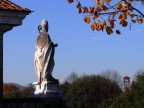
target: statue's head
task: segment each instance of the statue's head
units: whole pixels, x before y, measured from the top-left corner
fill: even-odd
[[[45,19],[43,19],[41,23],[42,24],[38,26],[38,30],[41,31],[39,30],[44,31],[48,32],[48,21]]]

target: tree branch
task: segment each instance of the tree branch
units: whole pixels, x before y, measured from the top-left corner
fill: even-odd
[[[144,19],[144,14],[137,9],[132,6],[131,6],[133,10],[137,11]]]
[[[131,6],[133,10],[137,11],[144,19],[144,14],[140,11],[134,7],[132,6]],[[123,0],[124,2],[128,4],[129,3],[125,0]],[[136,0],[138,1],[140,0]]]
[[[99,13],[97,13],[101,15],[108,14],[112,14],[117,13],[122,11],[113,11],[115,12],[109,12]]]

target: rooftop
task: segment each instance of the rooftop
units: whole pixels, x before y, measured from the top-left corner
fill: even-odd
[[[122,78],[126,79],[130,79],[130,77],[128,76],[126,76]]]
[[[32,11],[26,8],[23,8],[15,4],[8,0],[0,0],[0,10],[5,10],[16,11],[25,12],[29,12],[30,13]]]

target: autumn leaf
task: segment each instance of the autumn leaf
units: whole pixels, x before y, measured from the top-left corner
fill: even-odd
[[[122,26],[125,27],[128,25],[127,21],[123,21]]]
[[[136,0],[130,0],[130,2],[134,2]]]
[[[89,8],[89,13],[93,13],[94,12],[94,8],[92,7]]]
[[[102,30],[102,28],[101,24],[97,24],[96,29],[97,31]]]
[[[119,18],[120,20],[124,20],[127,19],[127,14],[125,13],[121,13],[123,14],[120,14]]]
[[[143,23],[143,19],[142,18],[138,18],[140,19],[137,19],[137,21],[139,24]]]
[[[113,33],[112,28],[110,26],[106,26],[106,31],[108,35],[109,33],[109,35]]]
[[[114,23],[115,20],[111,20],[110,22],[110,26],[113,28],[115,24]]]
[[[99,16],[98,12],[95,10],[94,13],[94,19],[98,18]]]
[[[70,4],[75,1],[72,0],[69,0],[68,1]]]
[[[109,9],[104,5],[103,6],[103,10],[106,11]]]
[[[130,17],[133,19],[135,15],[134,14],[130,14]]]
[[[78,11],[80,13],[82,13],[82,10],[79,6]]]
[[[91,21],[89,16],[86,16],[84,19],[85,22],[89,24],[90,22]]]
[[[81,4],[79,2],[76,7],[77,7],[79,13],[82,13]]]
[[[101,24],[103,27],[107,24],[106,23],[105,21],[102,21]]]
[[[112,15],[112,19],[114,19],[116,15],[116,13],[113,13]]]
[[[112,0],[104,0],[108,5],[111,1]]]
[[[101,24],[101,29],[103,32],[104,28],[105,25],[102,25],[102,22]]]
[[[95,0],[96,4],[98,5],[100,2],[100,0]]]
[[[120,23],[123,27],[126,27],[128,23],[126,22],[128,21],[125,21],[121,20]]]
[[[136,23],[136,20],[130,20],[134,23]]]
[[[84,12],[82,13],[87,13],[88,12],[88,8],[86,7],[84,7]]]
[[[94,28],[95,30],[97,26],[97,23],[94,21],[91,26],[91,28],[94,32]]]
[[[98,7],[95,9],[99,12],[101,12],[103,10],[99,7]]]
[[[121,5],[120,3],[116,5],[116,7],[119,11],[122,7],[122,3]]]
[[[129,5],[127,4],[123,4],[122,6],[122,10],[127,10],[129,7]]]
[[[120,30],[116,30],[116,32],[117,34],[121,34]]]

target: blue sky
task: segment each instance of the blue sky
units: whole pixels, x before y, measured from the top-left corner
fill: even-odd
[[[114,34],[112,35],[108,35],[104,32],[91,31],[90,26],[83,21],[83,15],[78,14],[74,4],[69,5],[67,0],[42,0],[44,1],[39,0],[33,1],[35,0],[10,0],[13,2],[23,7],[30,8],[33,12],[26,17],[23,21],[23,25],[14,28],[10,31],[4,34],[4,82],[13,82],[18,83],[24,85],[37,81],[37,77],[35,73],[33,61],[34,60],[35,46],[36,39],[38,35],[38,31],[37,28],[43,18],[47,19],[49,23],[49,30],[48,32],[53,42],[59,45],[56,49],[55,56],[55,66],[52,74],[56,78],[63,82],[66,77],[72,72],[74,71],[80,75],[84,73],[87,74],[97,74],[105,70],[109,69],[116,70],[123,76],[127,75],[132,77],[135,75],[136,71],[140,69],[144,69],[144,52],[143,48],[144,44],[144,25],[138,25],[132,26],[131,32],[128,27],[126,28],[119,27],[123,30],[121,35]]]

